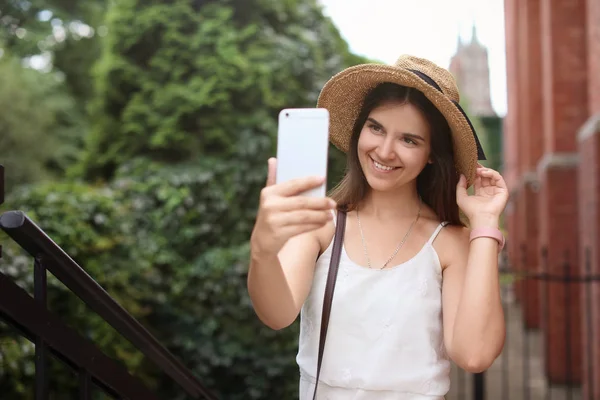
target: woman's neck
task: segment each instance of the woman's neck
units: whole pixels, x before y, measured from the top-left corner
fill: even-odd
[[[420,206],[420,199],[415,186],[406,185],[398,191],[390,192],[379,192],[371,190],[359,206],[360,213],[363,215],[368,215],[382,221],[387,221],[401,219],[407,217],[412,218],[416,216]]]

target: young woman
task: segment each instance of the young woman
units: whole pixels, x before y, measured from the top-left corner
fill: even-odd
[[[337,210],[344,210],[347,221],[318,389],[319,398],[340,400],[443,399],[449,389],[450,360],[471,373],[486,370],[503,349],[505,329],[498,279],[498,253],[505,241],[497,227],[509,195],[500,173],[477,164],[484,156],[471,124],[459,105],[458,90],[450,73],[429,61],[405,55],[394,65],[362,65],[346,69],[332,78],[323,89],[317,106],[329,109],[331,122],[330,141],[347,154],[347,173],[327,199],[301,197],[300,193],[323,182],[323,177],[311,177],[275,185],[276,159],[269,160],[268,181],[262,193],[255,227],[252,236],[248,289],[258,317],[273,330],[288,327],[301,313],[301,330],[297,360],[300,370],[300,400],[311,399],[314,391],[323,296],[332,249]],[[473,184],[473,195],[466,191]]]

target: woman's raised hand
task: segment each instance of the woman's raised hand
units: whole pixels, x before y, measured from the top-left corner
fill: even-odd
[[[268,162],[268,175],[266,185],[261,192],[259,207],[255,224],[251,238],[252,251],[261,254],[276,255],[288,240],[294,236],[321,228],[334,217],[332,211],[337,206],[331,198],[318,198],[302,196],[301,193],[321,185],[325,177],[310,177],[291,180],[275,185],[276,169],[276,158],[270,158]]]
[[[496,225],[502,212],[504,211],[509,197],[507,186],[501,174],[490,168],[486,168],[480,165],[477,167],[476,177],[474,183],[474,191],[473,195],[468,195],[466,185],[466,180],[464,176],[461,177],[457,186],[457,204],[469,219],[472,225]]]

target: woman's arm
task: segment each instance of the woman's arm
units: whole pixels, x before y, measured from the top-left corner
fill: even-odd
[[[247,286],[255,312],[262,322],[273,329],[282,329],[291,324],[296,318],[311,286],[316,259],[321,249],[321,236],[331,230],[334,203],[331,199],[305,197],[300,194],[323,183],[325,177],[312,177],[288,181],[280,184],[276,184],[276,160],[272,158],[268,160],[268,174],[266,186],[262,189],[257,217],[250,240],[251,250]]]
[[[488,368],[502,351],[505,338],[505,323],[500,292],[498,265],[498,242],[494,239],[486,237],[478,237],[470,240],[471,229],[483,228],[497,230],[499,226],[499,220],[508,200],[508,192],[503,177],[496,171],[479,165],[473,185],[474,191],[473,195],[468,195],[465,176],[461,176],[456,191],[457,204],[463,211],[470,221],[470,229],[449,229],[447,243],[451,246],[446,248],[444,254],[448,255],[447,262],[443,275],[443,311],[445,343],[448,353],[459,366],[468,371],[480,372]]]
[[[256,314],[263,323],[273,329],[278,330],[287,327],[296,319],[307,296],[311,286],[316,259],[320,251],[320,243],[317,235],[314,231],[289,239],[277,256],[269,253],[252,252],[251,257],[247,284],[250,297]]]
[[[500,293],[498,266],[498,243],[492,238],[479,238],[469,243],[469,229],[451,230],[452,235],[447,235],[446,254],[452,255],[443,273],[442,301],[443,305],[444,341],[448,354],[458,366],[470,372],[479,372],[488,369],[502,351],[505,338],[505,322]]]

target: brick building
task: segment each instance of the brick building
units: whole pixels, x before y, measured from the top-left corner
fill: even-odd
[[[564,274],[567,264],[570,274],[586,275],[586,253],[590,256],[591,274],[600,275],[600,0],[505,0],[507,63],[508,109],[504,124],[504,174],[511,192],[511,200],[506,214],[509,234],[508,251],[511,264],[516,268],[559,275]],[[545,371],[551,384],[583,384],[584,398],[600,399],[600,282],[592,285],[590,292],[581,284],[546,283],[538,280],[526,280],[519,289],[518,297],[523,304],[525,325],[531,329],[541,329],[546,345]],[[589,312],[592,323],[588,325]]]

